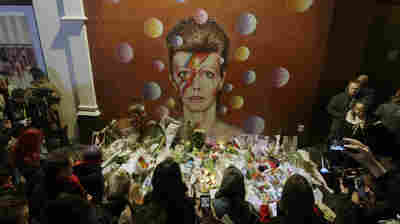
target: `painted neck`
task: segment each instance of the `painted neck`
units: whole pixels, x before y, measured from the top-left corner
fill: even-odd
[[[187,108],[184,105],[183,110],[183,115],[184,121],[186,124],[189,120],[195,128],[203,129],[207,132],[214,126],[217,119],[216,116],[216,103],[214,103],[205,111],[195,112],[191,111]]]

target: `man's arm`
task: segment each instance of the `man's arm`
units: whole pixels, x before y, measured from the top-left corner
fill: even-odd
[[[337,96],[334,96],[330,101],[326,109],[327,109],[328,113],[332,116],[336,118],[344,118],[344,112],[338,110],[338,105],[340,102],[340,98],[338,98],[338,94]]]

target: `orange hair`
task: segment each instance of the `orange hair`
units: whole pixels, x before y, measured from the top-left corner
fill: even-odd
[[[40,151],[44,136],[42,132],[42,131],[39,130],[34,128],[30,128],[26,130],[25,130],[18,139],[16,144],[13,149],[14,153],[14,160],[15,158],[14,164],[18,166],[19,164],[24,163],[29,163],[34,161],[38,159],[40,159]]]

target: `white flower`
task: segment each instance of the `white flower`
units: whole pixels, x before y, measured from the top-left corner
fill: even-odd
[[[184,145],[180,144],[178,144],[175,146],[175,150],[179,152],[183,152],[184,150]]]

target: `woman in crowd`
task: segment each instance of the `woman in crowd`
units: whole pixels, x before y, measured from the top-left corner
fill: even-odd
[[[367,113],[367,108],[366,104],[361,101],[359,101],[353,104],[351,109],[346,115],[344,125],[344,132],[343,136],[349,137],[350,138],[357,139],[363,142],[370,142],[372,137],[373,137],[371,132],[373,128],[376,121],[371,115]]]
[[[315,204],[313,190],[311,186],[307,180],[303,176],[295,174],[288,179],[285,184],[283,191],[281,200],[279,204],[280,209],[283,213],[283,215],[272,220],[271,224],[279,223],[286,224],[322,224],[323,222],[322,218],[317,215],[314,211]]]
[[[11,160],[14,167],[18,170],[16,178],[19,178],[18,174],[22,175],[27,181],[26,185],[27,197],[30,197],[36,185],[40,184],[41,181],[44,176],[43,168],[42,170],[41,165],[41,160],[40,155],[44,136],[42,132],[38,129],[30,128],[23,132],[21,136],[18,139],[16,144],[12,150],[11,154],[12,158]]]
[[[81,182],[83,186],[94,198],[94,202],[101,202],[103,199],[104,187],[105,189],[104,182],[104,177],[102,171],[101,165],[102,161],[102,154],[100,150],[95,147],[89,147],[83,154],[83,160],[75,163],[73,169],[73,173],[78,177]]]
[[[66,193],[80,196],[83,200],[92,200],[92,196],[87,193],[87,192],[81,184],[78,177],[73,174],[73,162],[70,156],[64,152],[54,153],[49,157],[45,171],[45,176],[40,185],[36,186],[30,200],[32,211],[32,216],[36,217],[39,220],[43,220],[44,217],[48,215],[42,212],[49,200],[55,200],[62,193]]]
[[[252,205],[245,200],[245,194],[246,196],[245,188],[244,177],[239,169],[235,167],[231,166],[224,171],[224,176],[219,191],[216,193],[215,198],[212,203],[212,209],[216,218],[221,219],[226,215],[235,223],[239,224],[252,224],[259,223],[259,218],[257,212]]]
[[[183,181],[179,165],[171,159],[166,159],[157,166],[154,172],[152,180],[153,191],[146,196],[143,206],[138,208],[133,216],[133,223],[138,224],[150,224],[155,223],[159,224],[163,223],[168,224],[191,224],[195,223],[197,219],[194,202],[186,197],[187,188]]]

